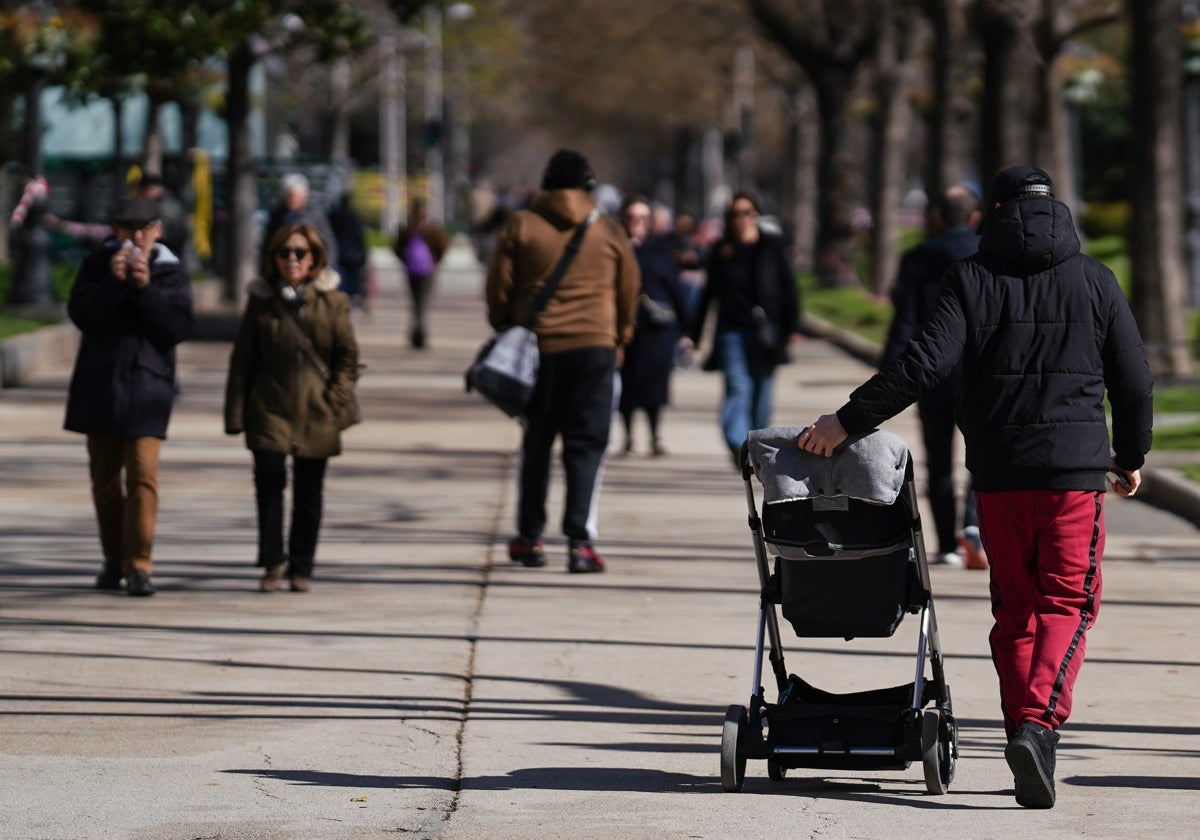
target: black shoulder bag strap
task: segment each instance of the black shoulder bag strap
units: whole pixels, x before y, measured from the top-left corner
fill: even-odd
[[[541,310],[545,307],[556,290],[566,270],[578,251],[585,233],[590,225],[599,215],[598,210],[593,209],[591,213],[579,224],[573,236],[548,279],[535,300],[531,310],[522,326],[528,329],[533,330]]]
[[[273,301],[282,318],[288,323],[295,332],[302,349],[317,368],[321,375],[328,383],[331,379],[330,370],[318,353],[311,339],[300,324],[298,317],[285,306],[278,295],[273,296]]]

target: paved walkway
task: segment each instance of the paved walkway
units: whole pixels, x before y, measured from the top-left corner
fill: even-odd
[[[614,458],[608,463],[600,521],[608,575],[567,576],[562,541],[551,540],[552,564],[536,571],[510,564],[503,551],[512,518],[517,427],[461,388],[461,372],[484,333],[478,270],[459,252],[435,300],[430,351],[412,352],[404,340],[406,315],[396,276],[383,276],[383,300],[358,326],[368,370],[361,387],[367,422],[348,433],[346,454],[331,464],[314,592],[258,594],[250,459],[240,440],[222,435],[220,411],[228,344],[191,342],[181,349],[182,394],[163,455],[155,598],[133,599],[90,589],[99,559],[81,439],[60,431],[67,366],[46,367],[28,386],[0,393],[0,457],[6,478],[0,501],[0,838],[222,838],[663,838],[1192,837],[1200,743],[1200,662],[1194,641],[1199,543],[1194,525],[1135,501],[1111,501],[1104,603],[1059,755],[1059,807],[1035,813],[1016,807],[1002,750],[994,673],[988,657],[986,574],[934,567],[932,580],[963,744],[957,777],[947,797],[925,795],[922,772],[796,773],[782,783],[768,781],[764,762],[751,762],[742,794],[721,793],[718,754],[723,710],[750,697],[757,590],[741,483],[730,470],[716,432],[719,379],[693,370],[679,373],[665,427],[669,458]],[[789,669],[835,692],[911,681],[916,628],[910,619],[891,640],[785,640]],[[823,341],[808,341],[778,378],[777,421],[798,424],[836,406],[869,369]],[[909,412],[888,427],[915,441],[915,416]],[[561,513],[561,478],[555,476],[550,520]]]

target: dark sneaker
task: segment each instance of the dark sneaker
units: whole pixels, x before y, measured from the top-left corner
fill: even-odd
[[[516,537],[508,542],[508,551],[510,559],[514,562],[520,563],[527,567],[543,567],[547,561],[544,549],[544,542],[540,539],[535,540],[524,537]]]
[[[571,546],[568,561],[568,573],[600,573],[605,571],[605,562],[595,551],[589,543],[579,543]]]
[[[1034,723],[1027,722],[1021,724],[1005,749],[1005,758],[1013,774],[1017,802],[1024,807],[1045,809],[1052,808],[1055,803],[1054,774],[1055,766],[1055,750],[1060,738],[1058,733]]]
[[[119,570],[104,566],[95,581],[95,588],[99,590],[110,591],[118,591],[122,589],[123,573]]]
[[[149,574],[141,571],[133,571],[127,576],[126,587],[129,595],[141,597],[154,595],[156,591]]]

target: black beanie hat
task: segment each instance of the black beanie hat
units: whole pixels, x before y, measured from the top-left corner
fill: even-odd
[[[1031,165],[1018,165],[1003,170],[996,177],[992,186],[991,200],[992,204],[1001,203],[1025,194],[1036,194],[1051,198],[1053,186],[1050,176],[1044,171]]]
[[[596,187],[595,175],[587,159],[580,153],[566,149],[560,149],[551,158],[544,172],[541,187],[546,190],[565,189],[581,189],[590,191]]]

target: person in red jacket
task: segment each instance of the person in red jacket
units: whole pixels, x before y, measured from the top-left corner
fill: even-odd
[[[957,422],[965,437],[967,466],[973,477],[980,534],[989,559],[993,626],[990,637],[1008,743],[1004,754],[1014,776],[1016,801],[1024,807],[1049,808],[1055,804],[1054,772],[1058,731],[1071,712],[1074,684],[1085,655],[1086,633],[1097,617],[1101,593],[1101,563],[1105,542],[1103,506],[1107,472],[1114,475],[1113,489],[1122,496],[1134,495],[1141,483],[1140,470],[1152,441],[1152,380],[1137,324],[1111,270],[1082,254],[1068,207],[1053,198],[1051,177],[1033,166],[1015,166],[997,175],[991,193],[993,206],[982,225],[979,253],[948,268],[930,320],[901,356],[850,395],[836,414],[822,416],[799,436],[800,448],[828,456],[849,434],[866,431],[894,416],[937,384],[961,362],[962,372],[957,397]],[[1111,444],[1104,403],[1111,403]]]

